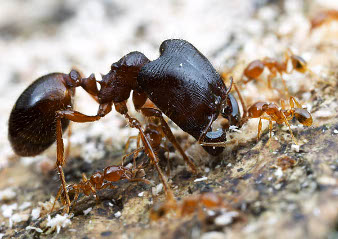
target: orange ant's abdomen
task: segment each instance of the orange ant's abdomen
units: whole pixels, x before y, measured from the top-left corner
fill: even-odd
[[[295,108],[294,114],[298,121],[305,126],[311,126],[313,122],[312,116],[311,115],[307,110],[300,108]]]
[[[122,179],[124,179],[131,176],[131,173],[125,169],[121,168],[123,167],[117,166],[110,166],[104,169],[104,179],[110,182],[114,182],[118,181]]]
[[[260,76],[264,70],[264,65],[262,61],[258,60],[254,60],[246,67],[244,71],[244,75],[249,78],[253,78],[254,79]]]
[[[13,108],[9,120],[8,138],[15,153],[21,156],[33,156],[42,152],[56,141],[56,112],[62,110],[72,108],[72,98],[74,91],[66,85],[65,81],[68,75],[60,73],[53,73],[41,77],[35,81],[21,94]],[[62,130],[64,131],[69,124],[69,120],[62,119]]]
[[[201,195],[201,202],[206,208],[210,208],[219,207],[221,206],[223,202],[221,197],[214,193],[205,193]]]

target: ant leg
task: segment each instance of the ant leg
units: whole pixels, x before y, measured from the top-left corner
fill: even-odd
[[[168,147],[167,142],[164,142],[165,146],[164,147],[160,146],[158,146],[167,152],[167,175],[169,178],[170,174],[170,165],[169,154],[170,152]]]
[[[144,133],[141,127],[141,126],[140,122],[136,119],[129,116],[129,114],[125,112],[125,114],[123,114],[128,121],[129,121],[130,127],[139,129],[140,136],[145,148],[145,150],[147,154],[155,166],[156,169],[158,173],[163,184],[166,195],[168,200],[174,200],[174,196],[167,182],[167,180],[159,166],[157,156],[150,143],[149,140]]]
[[[290,133],[295,144],[298,145],[297,141],[294,136],[289,123],[288,122],[286,117],[282,111],[281,113],[283,116],[285,124],[289,127]]]
[[[184,160],[189,166],[194,173],[197,173],[196,167],[195,166],[191,159],[187,157],[187,156],[183,150],[180,145],[177,141],[170,128],[164,119],[162,115],[162,112],[156,109],[150,108],[142,108],[140,109],[142,113],[142,114],[146,116],[147,117],[155,117],[159,119],[162,127],[163,132],[167,138],[179,152],[180,153]]]
[[[63,118],[76,122],[88,122],[95,121],[101,118],[99,117],[101,116],[88,116],[75,111],[69,110],[65,110],[63,111],[58,111],[57,113],[56,130],[57,152],[57,159],[56,164],[59,175],[64,193],[65,193],[65,200],[66,198],[67,208],[64,210],[68,213],[69,212],[70,202],[68,193],[66,187],[66,183],[64,173],[62,167],[63,167],[65,163],[64,152],[64,145],[62,137],[62,126],[61,119]]]
[[[262,127],[262,125],[261,116],[259,119],[258,129],[257,138],[257,142],[259,140]]]
[[[70,202],[69,196],[66,187],[66,183],[64,173],[62,167],[63,166],[65,162],[64,153],[64,146],[62,138],[62,133],[61,118],[59,118],[57,119],[56,128],[57,148],[57,159],[56,164],[59,175],[61,182],[62,187],[64,192],[67,206],[65,209],[66,214],[67,213],[69,212]]]
[[[50,209],[50,213],[52,213],[54,209],[55,205],[57,201],[60,197],[61,196],[62,186],[60,186],[56,196],[54,200],[54,201],[51,211]]]
[[[122,161],[123,162],[122,165],[123,167],[125,159],[131,155],[135,155],[133,157],[133,160],[134,168],[136,163],[135,160],[137,156],[140,151],[144,150],[144,147],[140,147],[131,152],[123,156]]]
[[[281,79],[284,87],[285,95],[288,96],[289,96],[289,91],[285,80],[282,73],[279,75],[281,75]]]
[[[70,121],[68,128],[67,137],[68,141],[67,146],[65,152],[65,159],[67,162],[68,157],[69,159],[70,152],[71,142],[70,140],[72,132],[72,124]]]
[[[269,123],[269,135],[268,146],[269,146],[271,141],[272,135],[272,127],[273,129],[272,125],[272,121],[270,116]]]
[[[138,136],[130,136],[127,141],[125,146],[124,153],[126,154],[128,149],[130,145],[130,141],[133,139],[138,139]]]

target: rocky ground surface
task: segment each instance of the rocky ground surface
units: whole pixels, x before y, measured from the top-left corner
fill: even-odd
[[[42,1],[36,0],[26,1],[15,0],[0,2],[0,70],[2,77],[1,85],[0,146],[0,238],[105,238],[238,238],[338,238],[338,218],[338,139],[338,92],[338,22],[332,22],[309,33],[311,17],[323,9],[338,9],[336,1],[312,1],[308,0],[264,1],[143,1]],[[274,135],[269,145],[268,123],[264,122],[261,140],[256,140],[258,120],[249,120],[241,129],[229,131],[229,144],[220,156],[210,157],[194,140],[169,121],[175,135],[187,154],[198,166],[199,174],[193,175],[169,143],[170,168],[169,183],[179,203],[192,195],[199,195],[206,192],[215,192],[222,200],[224,207],[212,209],[197,208],[193,214],[182,217],[171,212],[159,221],[150,221],[149,214],[153,206],[166,201],[165,196],[156,172],[151,165],[145,168],[146,176],[155,186],[142,183],[118,182],[115,189],[106,189],[99,191],[99,202],[92,196],[82,196],[66,216],[58,204],[54,213],[49,213],[53,199],[59,189],[59,180],[54,168],[56,152],[55,145],[35,158],[21,158],[14,155],[7,140],[7,122],[10,111],[20,93],[36,78],[50,72],[67,72],[74,66],[85,74],[107,72],[111,64],[130,51],[139,50],[153,60],[158,56],[158,49],[161,42],[170,38],[182,38],[192,43],[210,60],[217,70],[233,75],[248,105],[261,100],[278,102],[282,97],[276,90],[266,89],[266,71],[261,81],[240,85],[240,78],[244,68],[250,61],[268,56],[280,59],[288,47],[304,58],[312,72],[286,74],[285,79],[291,95],[297,97],[313,115],[312,127],[304,127],[292,120],[292,129],[299,145],[294,144],[286,126],[273,125]],[[137,136],[137,131],[130,129],[119,114],[112,113],[98,122],[85,124],[72,124],[71,151],[65,170],[67,182],[75,183],[80,181],[83,173],[89,176],[107,166],[120,164],[128,136]],[[96,114],[97,104],[81,90],[77,90],[76,107],[79,111],[89,114]],[[284,89],[279,76],[273,80],[273,86],[278,89]],[[163,151],[160,155],[162,168],[166,170],[166,155]],[[148,163],[147,158],[141,152],[138,162]],[[130,107],[131,113],[144,123],[144,119]],[[132,142],[129,151],[135,148],[136,144]]]

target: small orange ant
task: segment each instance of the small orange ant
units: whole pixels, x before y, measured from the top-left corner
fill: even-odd
[[[307,62],[301,57],[293,54],[289,48],[284,55],[284,60],[280,61],[276,59],[267,57],[262,60],[255,60],[248,64],[248,66],[244,69],[242,77],[242,81],[246,84],[252,80],[257,80],[262,74],[265,68],[269,69],[269,73],[267,83],[268,88],[270,89],[272,88],[271,84],[271,80],[277,76],[277,72],[281,76],[282,82],[284,86],[285,91],[288,96],[288,89],[284,78],[283,77],[284,73],[290,74],[294,70],[301,73],[309,72],[312,73],[312,72],[307,66]],[[291,59],[292,69],[289,71],[287,71],[288,63]],[[247,78],[243,81],[244,76]]]
[[[311,23],[310,34],[316,28],[317,28],[325,24],[329,23],[333,21],[338,21],[338,10],[326,10],[320,12],[311,19]]]
[[[281,100],[281,107],[274,103],[260,102],[255,103],[247,110],[248,114],[247,118],[259,118],[258,130],[257,139],[258,140],[260,136],[262,125],[261,119],[269,120],[269,130],[270,134],[269,143],[272,135],[272,120],[279,124],[285,123],[289,127],[290,133],[292,137],[295,144],[298,144],[292,132],[289,122],[294,116],[303,126],[311,126],[313,122],[312,116],[307,110],[302,108],[301,104],[296,100],[296,98],[291,96],[289,101],[290,109],[285,108],[286,105],[284,100]],[[264,112],[267,116],[263,116]]]
[[[211,209],[230,208],[229,205],[224,204],[222,198],[218,195],[209,191],[208,193],[201,193],[203,194],[189,196],[183,199],[183,201],[179,203],[175,200],[168,200],[162,204],[156,205],[151,209],[150,214],[150,218],[152,221],[156,221],[167,215],[171,212],[174,212],[177,217],[182,217],[193,214],[194,212],[199,211],[199,213],[203,213],[203,208]]]
[[[108,188],[114,189],[116,187],[110,183],[117,182],[124,179],[133,182],[143,182],[147,184],[151,184],[150,181],[142,178],[144,175],[144,170],[139,168],[143,165],[139,165],[137,169],[131,169],[127,167],[121,166],[112,165],[105,168],[101,171],[94,173],[89,179],[82,173],[82,179],[79,183],[69,184],[66,189],[68,194],[74,195],[73,199],[71,203],[75,203],[77,200],[80,193],[82,193],[88,196],[93,194],[98,201],[99,199],[97,194],[97,190]],[[65,211],[69,209],[67,201],[66,195],[63,191],[62,184],[59,189],[52,208],[51,211],[53,211],[56,201],[60,198],[61,203],[65,206]]]

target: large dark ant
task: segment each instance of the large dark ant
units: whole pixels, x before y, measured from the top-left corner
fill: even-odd
[[[131,91],[133,91],[132,99],[136,110],[141,112],[145,117],[155,117],[160,119],[163,131],[168,139],[173,143],[182,155],[185,155],[162,116],[162,112],[183,130],[193,136],[201,144],[209,144],[203,148],[211,155],[218,155],[225,149],[212,146],[226,140],[226,129],[222,128],[216,131],[212,131],[212,125],[220,113],[224,118],[234,121],[239,120],[238,103],[229,92],[231,88],[227,89],[220,76],[205,56],[200,53],[192,44],[183,40],[171,39],[163,42],[160,47],[160,57],[152,62],[143,54],[139,52],[131,52],[112,65],[108,74],[102,76],[102,81],[96,81],[94,74],[84,79],[77,70],[72,70],[69,74],[53,73],[41,77],[31,84],[21,95],[14,106],[9,119],[9,139],[15,153],[21,156],[33,156],[41,153],[56,141],[57,145],[57,156],[56,165],[60,177],[68,212],[70,204],[64,173],[62,168],[65,164],[64,149],[62,134],[66,129],[70,121],[77,122],[91,122],[96,121],[108,114],[112,109],[113,103],[116,110],[124,116],[131,127],[138,129],[146,153],[154,165],[164,186],[168,198],[174,197],[158,164],[158,159],[148,137],[144,134],[140,122],[129,115],[126,101],[130,96]],[[96,116],[89,116],[73,110],[73,98],[76,87],[81,87],[91,95],[100,105]],[[158,109],[143,107],[148,98],[155,104]],[[183,157],[194,173],[197,171],[193,162],[187,157]],[[96,82],[102,86],[99,91]]]

